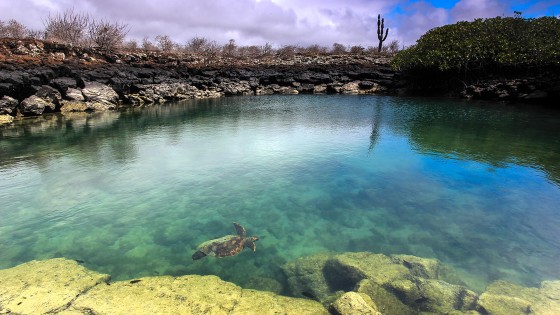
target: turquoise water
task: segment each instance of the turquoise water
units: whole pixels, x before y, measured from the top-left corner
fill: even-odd
[[[490,282],[500,278],[524,285],[536,285],[545,279],[560,279],[560,140],[558,136],[560,113],[486,103],[369,96],[268,96],[189,101],[120,112],[47,116],[0,129],[0,268],[7,268],[34,259],[65,257],[82,260],[89,269],[111,274],[115,280],[157,275],[214,274],[243,286],[258,288],[279,286],[285,281],[279,266],[298,257],[325,252],[366,251],[390,254],[408,254],[437,258],[453,266],[470,287],[480,291]],[[256,253],[246,250],[234,257],[190,259],[198,243],[234,232],[232,221],[245,225],[249,235],[259,235]]]

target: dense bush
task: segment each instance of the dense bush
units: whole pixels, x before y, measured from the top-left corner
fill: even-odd
[[[560,19],[552,17],[544,17],[535,19],[509,18],[496,17],[489,19],[477,19],[472,22],[461,22],[432,29],[422,36],[415,45],[397,53],[392,63],[397,69],[406,70],[422,69],[455,70],[467,72],[471,70],[488,71],[492,69],[560,65]]]

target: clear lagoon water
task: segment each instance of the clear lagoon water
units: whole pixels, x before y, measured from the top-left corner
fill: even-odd
[[[244,97],[186,101],[133,110],[91,114],[51,115],[0,128],[0,269],[33,260],[60,257],[82,260],[87,268],[112,275],[116,281],[152,275],[212,274],[245,287],[261,288],[268,283],[284,283],[281,265],[298,257],[327,252],[366,251],[389,254],[407,254],[436,258],[454,267],[471,288],[481,292],[489,282],[502,279],[533,287],[543,280],[560,278],[560,113],[539,109],[452,100],[364,96],[298,96]],[[249,234],[260,236],[256,253],[246,250],[234,257],[190,259],[198,243],[234,232],[232,221],[244,224]]]

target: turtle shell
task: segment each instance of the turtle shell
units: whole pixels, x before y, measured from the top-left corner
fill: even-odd
[[[244,238],[237,235],[229,235],[216,239],[210,240],[203,243],[198,246],[197,250],[200,251],[209,256],[221,257],[232,256],[237,254],[243,250],[244,244]]]

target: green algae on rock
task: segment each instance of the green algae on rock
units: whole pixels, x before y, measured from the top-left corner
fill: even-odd
[[[97,285],[110,281],[110,276],[91,271],[80,265],[76,261],[60,258],[41,261],[31,261],[9,269],[0,270],[0,313],[35,314],[54,313],[64,310],[68,304],[72,303],[76,297],[84,293]]]
[[[361,293],[352,292],[348,292],[344,294],[333,303],[331,308],[333,313],[338,314],[344,315],[348,314],[361,315],[380,315],[381,313],[377,311],[377,307],[368,295]]]
[[[451,269],[436,260],[405,255],[389,255],[360,252],[358,253],[347,253],[331,256],[323,254],[307,257],[284,265],[283,269],[286,274],[290,288],[295,296],[306,296],[306,292],[310,292],[313,297],[325,304],[329,304],[331,300],[329,297],[336,294],[338,290],[349,291],[355,291],[369,296],[384,314],[411,314],[419,312],[442,314],[455,312],[459,314],[475,310],[476,306],[477,294],[460,284],[460,280]]]
[[[35,314],[39,313],[62,314],[152,314],[160,313],[171,314],[262,314],[264,309],[267,313],[280,314],[328,314],[327,310],[319,303],[310,300],[280,296],[271,292],[264,292],[241,288],[235,284],[224,281],[215,276],[188,275],[179,277],[166,276],[141,278],[133,280],[109,282],[110,276],[90,271],[73,260],[58,258],[42,261],[34,261],[4,270],[0,270],[0,313]]]
[[[272,313],[291,314],[327,314],[326,310],[318,303],[308,300],[280,296],[273,293],[243,289],[231,283],[223,281],[215,276],[188,275],[179,277],[166,276],[141,278],[139,282],[121,281],[95,287],[86,294],[78,298],[71,306],[78,311],[90,309],[109,314],[152,314],[156,313],[173,314],[245,314],[258,313],[266,310]]]
[[[545,314],[547,315],[560,314],[560,281],[542,281],[540,288],[528,288],[503,281],[496,281],[490,285],[480,297],[478,303],[483,314],[492,315],[529,314]]]

